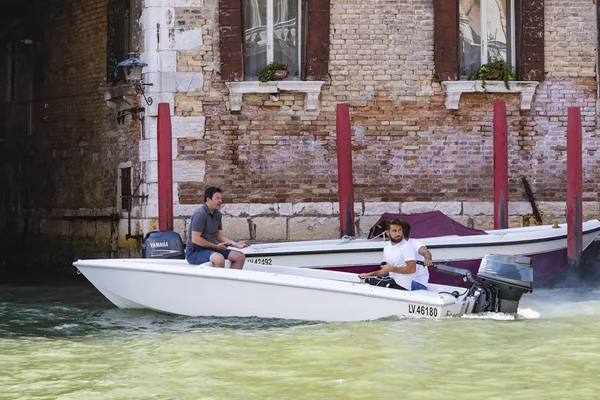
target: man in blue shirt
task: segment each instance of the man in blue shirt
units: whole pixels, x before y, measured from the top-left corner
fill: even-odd
[[[228,246],[239,248],[243,248],[250,245],[247,241],[236,242],[224,236],[222,232],[222,215],[219,210],[223,202],[221,189],[213,186],[206,188],[204,195],[204,204],[200,207],[192,214],[188,231],[186,246],[186,260],[191,264],[198,265],[210,261],[215,267],[224,268],[226,259],[230,260],[232,269],[242,269],[245,261],[245,257],[244,253],[238,251],[227,249]]]

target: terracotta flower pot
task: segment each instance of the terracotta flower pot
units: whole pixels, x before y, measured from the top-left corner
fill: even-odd
[[[271,79],[275,81],[279,80],[283,80],[287,76],[288,72],[288,70],[275,70],[272,75]]]
[[[500,75],[500,71],[493,71],[490,75],[490,80],[495,80],[499,79]]]

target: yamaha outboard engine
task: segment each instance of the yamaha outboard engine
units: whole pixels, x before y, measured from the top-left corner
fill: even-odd
[[[516,313],[519,302],[523,294],[533,291],[533,271],[530,257],[520,256],[498,255],[487,255],[483,259],[480,265],[475,283],[471,288],[472,291],[481,291],[472,312],[479,312],[488,311],[508,313]]]
[[[171,231],[153,231],[146,234],[142,244],[142,257],[145,258],[180,259],[185,259],[184,246],[181,237],[178,233]]]
[[[466,309],[468,313],[497,312],[510,313],[516,313],[519,302],[523,294],[533,291],[533,272],[531,264],[531,258],[523,256],[493,255],[486,255],[481,261],[476,280],[473,279],[470,270],[458,268],[449,265],[441,264],[432,265],[432,268],[439,272],[462,277],[465,283],[470,283],[468,291]],[[451,294],[458,298],[460,294],[456,291]]]

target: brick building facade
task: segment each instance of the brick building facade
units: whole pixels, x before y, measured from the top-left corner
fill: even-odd
[[[149,106],[118,84],[107,82],[107,37],[113,0],[84,2],[51,1],[29,16],[32,28],[15,39],[34,33],[32,48],[16,41],[19,55],[34,68],[19,71],[17,87],[33,87],[2,103],[2,160],[3,212],[0,227],[8,235],[27,232],[98,245],[113,254],[140,246],[137,237],[157,227],[156,104],[168,102],[172,113],[175,229],[184,235],[190,214],[201,203],[204,186],[217,185],[225,189],[225,229],[230,237],[270,240],[338,237],[339,233],[336,140],[336,104],[349,104],[352,130],[355,211],[357,234],[364,234],[382,212],[413,212],[440,209],[463,223],[490,229],[493,219],[493,101],[505,100],[509,130],[509,210],[511,226],[520,226],[531,211],[521,183],[522,175],[530,182],[546,223],[555,218],[565,221],[567,108],[574,105],[581,108],[583,132],[584,219],[599,218],[600,163],[598,153],[598,111],[596,6],[589,0],[522,0],[516,8],[516,78],[532,85],[513,83],[514,93],[479,92],[454,86],[459,76],[457,54],[458,12],[453,2],[438,0],[381,1],[301,0],[301,37],[299,78],[261,85],[245,76],[243,0],[131,0],[131,46],[145,63],[146,92],[155,102]],[[146,108],[139,122],[126,112],[132,105]],[[135,196],[129,213],[121,196],[124,191]],[[0,78],[1,91],[9,94],[10,81]]]
[[[42,270],[50,264],[59,264],[68,269],[73,256],[115,254],[122,216],[118,193],[119,165],[130,165],[139,175],[140,122],[129,119],[122,124],[117,122],[114,111],[107,106],[103,93],[114,84],[107,78],[107,41],[109,1],[76,1],[22,1],[21,18],[2,25],[8,29],[2,30],[3,61],[0,65],[0,186],[0,231],[2,235],[1,254],[9,260],[9,265],[29,258]]]

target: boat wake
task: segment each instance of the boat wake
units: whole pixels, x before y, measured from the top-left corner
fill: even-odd
[[[600,316],[600,289],[594,288],[584,288],[580,287],[553,289],[542,289],[523,297],[521,305],[526,309],[535,310],[541,318],[556,318],[576,316]]]
[[[477,314],[466,314],[460,317],[462,318],[467,319],[483,319],[488,320],[509,321],[525,319],[535,319],[540,317],[540,314],[536,311],[529,308],[519,309],[516,314],[511,314],[495,312],[489,312]]]
[[[585,289],[579,288],[541,289],[522,298],[520,306],[516,315],[499,313],[491,313],[469,314],[461,316],[461,318],[472,319],[508,320],[549,319],[568,317],[591,316],[600,316],[600,289],[593,288]]]
[[[530,308],[525,308],[523,309],[519,309],[517,313],[517,318],[521,319],[536,319],[541,317],[540,313]]]

